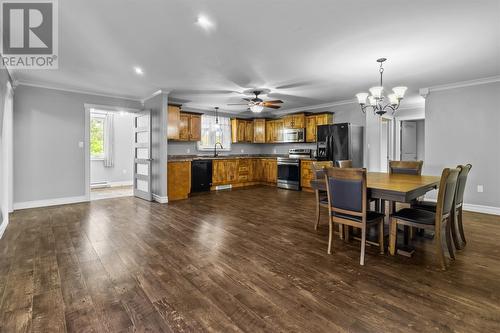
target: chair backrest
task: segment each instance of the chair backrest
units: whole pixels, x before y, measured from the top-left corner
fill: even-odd
[[[341,168],[352,168],[352,160],[340,160],[336,161],[336,167]]]
[[[449,215],[452,209],[454,199],[456,191],[457,180],[460,172],[460,168],[449,169],[451,168],[445,168],[442,173],[439,187],[437,203],[436,212],[437,223],[440,223],[443,218]]]
[[[460,169],[460,172],[458,176],[456,192],[455,201],[455,206],[458,207],[462,205],[463,204],[463,200],[467,178],[472,167],[471,163],[466,165],[460,165],[456,167]]]
[[[363,217],[363,221],[365,221],[366,213],[366,202],[367,198],[366,181],[366,169],[338,168],[325,168],[325,179],[327,187],[327,192],[329,203],[329,207],[330,213],[338,213]]]
[[[333,167],[333,162],[331,161],[325,162],[321,161],[323,162],[313,162],[312,165],[313,176],[315,180],[320,179],[324,179],[324,177],[325,173],[324,168]]]
[[[421,175],[423,163],[423,161],[389,161],[389,173],[392,174],[404,174]]]

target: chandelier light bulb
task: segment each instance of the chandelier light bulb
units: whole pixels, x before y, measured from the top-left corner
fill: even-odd
[[[404,96],[407,89],[407,87],[401,86],[397,86],[399,87],[394,87],[393,90],[394,94],[400,99],[402,99]]]
[[[356,94],[356,98],[358,99],[359,104],[364,104],[362,105],[366,104],[366,101],[369,95],[368,93],[364,92]]]
[[[382,86],[376,86],[369,89],[369,90],[373,97],[377,99],[381,99],[382,98],[383,88]]]
[[[399,99],[397,95],[395,94],[389,94],[388,97],[390,104],[394,106],[399,104]]]
[[[377,105],[377,101],[375,97],[373,96],[369,96],[368,99],[369,103],[371,106],[375,106]]]

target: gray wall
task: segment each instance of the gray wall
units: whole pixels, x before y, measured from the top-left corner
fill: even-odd
[[[85,195],[85,150],[79,147],[79,142],[84,142],[85,126],[84,103],[134,108],[141,109],[140,103],[135,101],[35,87],[20,86],[15,89],[14,106],[14,203],[70,197],[77,197]]]
[[[421,119],[423,120],[417,120],[416,123],[416,128],[417,156],[417,160],[425,160],[425,120]]]
[[[153,194],[161,198],[165,198],[167,195],[167,156],[168,152],[167,139],[168,113],[168,94],[163,92],[144,101],[144,108],[151,110],[152,122],[152,183],[151,185]]]
[[[114,163],[113,167],[104,167],[104,160],[91,160],[91,184],[98,182],[120,183],[127,182],[132,183],[133,179],[134,146],[134,131],[133,127],[134,117],[133,113],[127,113],[113,112],[114,116]]]
[[[5,141],[5,133],[3,129],[4,121],[4,114],[5,100],[7,89],[7,82],[10,82],[10,78],[8,73],[5,68],[0,68],[0,216],[0,238],[8,222],[9,205],[9,201],[8,194],[9,188],[7,170],[4,169],[4,165],[7,160],[6,152],[3,148]]]
[[[497,169],[500,164],[500,108],[498,102],[500,94],[500,82],[440,91],[431,91],[426,100],[426,114],[425,131],[426,135],[424,173],[429,174],[440,175],[443,168],[448,167],[453,167],[459,164],[472,163],[472,168],[467,185],[465,196],[465,203],[496,207],[500,207],[500,177]],[[478,185],[484,185],[484,193],[478,193],[476,189]]]

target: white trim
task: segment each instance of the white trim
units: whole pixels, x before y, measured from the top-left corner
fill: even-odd
[[[44,83],[25,81],[14,81],[14,87],[21,86],[26,86],[33,87],[42,88],[61,91],[76,93],[90,95],[99,96],[117,99],[122,99],[134,101],[138,102],[142,102],[141,98],[136,96],[131,96],[111,94],[94,91],[85,90],[76,88],[67,88],[55,85]]]
[[[106,183],[110,186],[108,187],[118,187],[129,186],[133,186],[133,180],[129,180],[131,181],[124,181],[110,182]]]
[[[168,197],[166,196],[163,197],[155,194],[152,194],[153,198],[153,200],[159,203],[163,204],[168,203]]]
[[[172,90],[163,89],[159,89],[150,95],[139,100],[143,105],[145,101],[150,99],[158,95],[162,94],[166,94],[168,95],[171,91]]]
[[[466,211],[481,213],[485,214],[500,215],[500,207],[488,206],[483,205],[471,204],[464,203],[463,206],[463,210]],[[433,198],[426,198],[425,201],[437,202],[437,199]]]
[[[0,226],[0,239],[1,239],[7,227],[7,224],[9,223],[2,223]]]
[[[75,203],[88,202],[88,198],[85,196],[76,196],[74,197],[68,197],[52,199],[21,202],[14,203],[14,210],[27,209],[32,208],[45,207],[59,205],[71,204]]]
[[[91,185],[90,174],[91,163],[90,142],[90,113],[91,107],[84,103],[85,116],[84,141],[84,149],[85,159],[84,163],[85,167],[84,173],[85,193],[86,201],[90,201],[90,189]]]
[[[453,89],[485,84],[491,83],[500,82],[500,75],[496,75],[494,76],[477,79],[457,82],[447,84],[432,86],[420,89],[419,93],[423,96],[427,96],[427,94],[433,91],[440,91]]]
[[[118,112],[123,111],[132,113],[136,113],[141,111],[141,109],[132,108],[115,106],[106,105],[92,104],[88,103],[84,103],[84,107],[91,109],[96,109],[98,112],[99,110],[106,111],[116,111]]]

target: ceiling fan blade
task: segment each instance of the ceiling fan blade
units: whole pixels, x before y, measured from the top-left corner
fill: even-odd
[[[248,106],[248,103],[229,103],[226,105],[243,105]]]
[[[275,104],[279,104],[284,102],[281,100],[272,100],[270,101],[264,101],[264,103]]]
[[[251,100],[252,99],[246,98],[241,98],[244,100],[250,102]]]
[[[262,105],[267,108],[278,109],[282,107],[278,105],[271,105],[273,104],[269,105],[264,105],[266,104]]]

